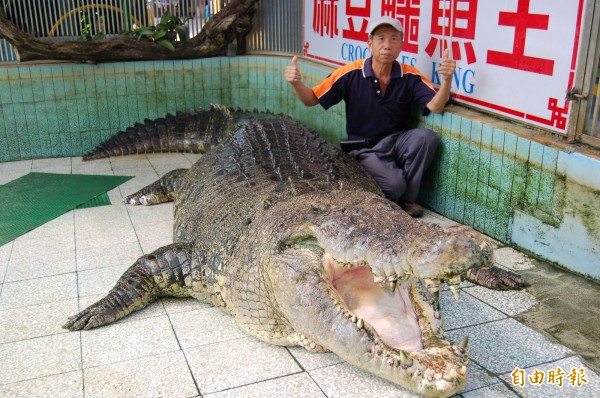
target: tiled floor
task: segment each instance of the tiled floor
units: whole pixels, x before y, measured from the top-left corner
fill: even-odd
[[[149,207],[133,207],[122,204],[122,197],[148,184],[168,170],[189,166],[197,157],[189,155],[168,154],[119,158],[84,163],[77,158],[68,158],[0,163],[0,185],[32,171],[63,173],[133,175],[134,179],[109,192],[113,205],[72,211],[0,248],[0,397],[300,397],[407,397],[413,395],[349,366],[333,354],[311,354],[302,349],[270,346],[245,334],[220,310],[193,300],[164,299],[114,324],[91,331],[70,332],[60,328],[67,318],[106,294],[124,270],[140,256],[172,241],[172,204]],[[514,319],[515,315],[531,308],[537,301],[527,292],[493,292],[477,286],[464,285],[461,301],[456,302],[443,291],[442,306],[445,310],[447,337],[456,341],[470,335],[469,353],[472,359],[467,387],[461,395],[465,397],[600,397],[600,377],[582,363],[577,354]],[[524,387],[516,386],[510,373],[517,367],[524,370],[525,377],[543,372],[548,375],[560,367],[568,374],[573,369],[583,371],[587,383],[573,388],[566,377],[562,388],[545,380],[537,386],[526,380]],[[525,256],[509,248],[495,250],[498,263],[509,268],[520,269],[534,266]],[[426,220],[441,223],[449,221],[429,212]]]

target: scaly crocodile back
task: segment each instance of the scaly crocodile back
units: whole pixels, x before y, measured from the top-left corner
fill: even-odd
[[[187,113],[179,112],[174,115],[168,114],[164,117],[153,120],[145,119],[143,123],[138,123],[118,133],[83,156],[83,160],[91,160],[115,156],[148,153],[173,152],[203,153],[220,141],[227,138],[227,133],[231,132],[230,126],[233,121],[232,111],[221,105],[213,105],[208,111],[202,108],[190,109]]]
[[[191,168],[178,179],[174,207],[174,222],[175,241],[193,241],[198,235],[207,238],[206,246],[218,246],[224,241],[234,241],[243,234],[243,229],[265,209],[306,193],[326,193],[343,190],[354,196],[360,190],[382,195],[378,186],[357,162],[334,146],[326,142],[301,123],[285,115],[264,112],[234,111],[221,105],[214,105],[208,110],[199,109],[144,122],[119,133],[84,157],[90,159],[131,154],[184,151],[206,153]]]
[[[308,193],[325,193],[344,190],[350,195],[358,191],[367,191],[381,195],[379,187],[357,162],[334,146],[324,141],[301,123],[283,115],[260,113],[237,113],[228,139],[205,154],[180,180],[175,202],[175,233],[177,241],[188,241],[196,235],[212,236],[198,232],[207,228],[223,228],[221,235],[215,231],[214,236],[228,236],[234,239],[241,234],[240,227],[257,216],[256,212],[295,197]],[[235,226],[225,221],[235,219]]]

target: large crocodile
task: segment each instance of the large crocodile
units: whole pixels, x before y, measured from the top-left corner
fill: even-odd
[[[218,105],[208,110],[196,110],[135,125],[84,157],[88,159],[143,152],[172,151],[207,152],[188,170],[176,170],[125,199],[127,203],[149,205],[174,200],[174,242],[138,259],[124,274],[107,296],[68,320],[64,327],[71,330],[90,329],[120,319],[162,296],[190,296],[215,305],[232,315],[242,328],[263,341],[279,345],[299,345],[313,351],[332,351],[351,364],[424,396],[450,396],[465,387],[467,372],[466,340],[456,345],[442,339],[443,325],[436,292],[443,280],[455,291],[463,276],[494,288],[519,288],[525,284],[518,276],[491,268],[491,250],[466,227],[447,230],[412,219],[400,207],[384,198],[378,187],[355,161],[289,117],[264,113],[232,111]]]

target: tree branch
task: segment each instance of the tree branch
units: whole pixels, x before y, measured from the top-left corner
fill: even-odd
[[[21,62],[39,60],[61,60],[79,62],[121,61],[138,60],[159,60],[200,58],[224,55],[228,44],[237,39],[240,43],[250,31],[258,0],[233,0],[209,20],[198,35],[182,43],[178,42],[174,43],[175,51],[170,50],[150,40],[144,39],[137,41],[134,37],[121,35],[106,39],[89,41],[60,41],[36,38],[20,29],[7,19],[0,15],[0,35],[13,45],[17,58]]]

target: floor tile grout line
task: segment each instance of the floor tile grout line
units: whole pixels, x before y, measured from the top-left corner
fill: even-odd
[[[498,308],[491,303],[488,302],[472,294],[467,290],[465,289],[471,289],[477,287],[477,285],[472,285],[474,286],[469,286],[462,288],[461,286],[461,293],[467,294],[468,295],[473,299],[488,306],[504,315],[505,318],[513,318],[514,320],[514,316],[508,314],[501,309]]]
[[[323,394],[324,397],[327,397],[327,395],[320,384],[316,381],[310,371],[305,368],[289,349],[289,346],[285,346],[287,347],[284,347],[288,353],[293,359],[301,370],[302,371],[297,374],[305,373],[310,379],[319,389]],[[321,369],[325,368],[339,364],[339,361],[338,363],[326,365],[312,369],[311,370]]]
[[[33,341],[39,339],[50,337],[69,334],[68,333],[70,332],[65,330],[66,331],[54,332],[56,333],[51,333],[35,336],[33,336],[25,338],[21,338],[17,340],[8,341],[2,342],[0,342],[0,346],[4,346],[12,344],[14,344],[26,341]]]
[[[174,336],[177,342],[177,344],[184,358],[186,365],[195,387],[198,394],[202,396],[200,385],[200,380],[197,380],[195,376],[186,353],[186,351],[182,345],[178,335],[173,324],[170,314],[166,310],[163,300],[161,298],[161,304],[165,310],[166,316]]]
[[[503,321],[512,320],[531,330],[535,331],[536,333],[540,333],[533,329],[523,324],[517,320],[512,317],[508,316],[505,317],[500,319],[489,320],[481,322],[476,324],[466,325],[450,329],[444,329],[444,332],[454,332],[459,331],[463,329],[481,326]]]
[[[0,297],[2,296],[2,292],[4,285],[6,282],[5,280],[8,273],[8,269],[10,265],[10,261],[12,257],[13,253],[14,244],[14,240],[8,243],[10,246],[9,253],[6,260],[6,266],[3,273],[0,285]]]
[[[471,286],[461,287],[461,292],[467,294],[474,299],[484,304],[505,315],[505,317],[513,319],[518,322],[526,326],[527,326],[517,319],[516,316],[520,314],[529,310],[529,308],[521,312],[514,314],[509,314],[502,309],[493,304],[493,302],[488,302],[481,298],[469,292],[469,290],[475,290],[479,285],[473,285]],[[512,291],[515,292],[517,291]]]
[[[12,281],[3,282],[3,284],[7,285],[11,284],[22,283],[28,281],[38,280],[43,279],[61,276],[72,274],[76,271],[71,271],[69,272],[64,272],[50,275],[42,276],[36,276],[31,278]],[[62,300],[55,300],[58,301],[64,301]]]
[[[75,246],[74,252],[75,262],[76,289],[77,299],[77,314],[81,311],[80,288],[80,276],[78,263],[77,256],[77,230],[76,226],[77,220],[76,221],[75,211],[72,212],[73,222],[73,231]],[[81,390],[83,398],[85,398],[86,394],[85,383],[84,362],[83,341],[82,331],[77,331],[79,339],[79,352],[80,360],[81,382]],[[76,317],[76,314],[71,315]]]
[[[461,391],[461,394],[466,393],[473,393],[483,389],[488,388],[495,385],[502,385],[511,392],[515,394],[516,397],[522,398],[525,397],[521,394],[505,381],[501,376],[508,373],[497,374],[492,372],[485,368],[480,364],[474,361],[479,366],[483,369],[498,382],[494,383],[488,384],[466,391]]]
[[[83,365],[81,371],[86,371],[114,365],[121,364],[128,362],[132,362],[142,360],[147,358],[151,358],[160,356],[168,354],[177,353],[183,351],[180,349],[175,350],[170,350],[158,353],[153,353],[153,354],[136,357],[119,360],[97,364],[91,366],[83,367]],[[86,331],[80,331],[80,333],[84,333]]]
[[[301,371],[290,373],[284,375],[271,377],[266,379],[261,379],[260,381],[252,382],[222,389],[223,390],[213,391],[205,394],[207,395],[212,394],[218,394],[222,393],[226,391],[237,390],[235,389],[251,386],[256,384],[260,384],[266,382],[277,380],[296,375],[300,375],[304,373],[309,374],[305,370],[301,370]],[[327,396],[320,386],[315,382],[315,383],[323,393],[323,397],[326,398]],[[310,379],[314,382],[312,378]],[[334,365],[329,365],[332,366]]]
[[[65,329],[64,331],[60,331],[39,335],[19,339],[10,341],[0,342],[0,346],[2,345],[13,344],[22,341],[36,340],[36,339],[72,333],[72,332]],[[157,314],[135,319],[131,319],[123,318],[119,320],[112,323],[113,324],[122,324],[156,318],[167,315],[166,311],[164,314]],[[211,343],[207,344],[203,344],[195,346],[194,347],[206,346],[215,343]],[[29,308],[34,306],[28,307],[21,307],[10,310],[17,310],[23,308]],[[236,339],[228,339],[221,342],[229,341]],[[72,301],[73,299],[63,300],[64,301]],[[194,310],[190,310],[188,311],[182,311],[185,312],[189,312]],[[0,312],[6,311],[8,310],[1,310]],[[177,312],[178,315],[183,312]],[[78,309],[79,307],[79,301],[78,299]],[[57,303],[61,301],[59,301],[52,303]],[[85,297],[90,297],[88,296],[82,296]],[[43,303],[43,305],[48,303]],[[80,312],[80,309],[77,311]]]
[[[9,386],[25,382],[29,382],[47,378],[49,378],[67,374],[79,371],[80,373],[83,369],[74,369],[72,370],[68,370],[53,374],[35,377],[29,379],[25,379],[14,381],[7,383],[0,383],[0,386]]]

